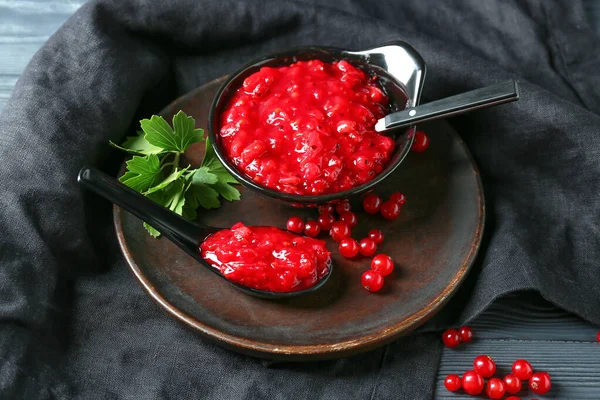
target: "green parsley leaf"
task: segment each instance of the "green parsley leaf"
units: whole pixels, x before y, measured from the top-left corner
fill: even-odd
[[[218,158],[213,148],[210,143],[210,139],[206,138],[205,149],[205,154],[201,166],[204,167],[208,167],[211,173],[217,175],[219,181],[226,183],[231,183],[238,184],[237,180],[229,173],[221,163]]]
[[[132,136],[127,138],[120,146],[111,141],[108,142],[111,146],[131,154],[142,155],[156,154],[160,154],[165,151],[161,148],[153,145],[148,142],[145,138],[143,132],[139,132],[137,136]]]
[[[142,129],[137,136],[129,137],[120,146],[110,141],[109,145],[134,155],[126,164],[126,172],[120,177],[120,181],[159,204],[190,220],[197,219],[197,208],[202,207],[208,209],[217,208],[221,205],[219,198],[222,197],[229,201],[240,200],[240,192],[230,184],[238,183],[220,162],[208,140],[205,144],[206,150],[201,167],[197,169],[181,168],[180,157],[190,145],[204,140],[204,130],[194,128],[195,120],[181,111],[173,117],[172,127],[159,115],[140,121]],[[144,227],[152,237],[159,237],[161,232],[144,222]]]
[[[143,192],[155,185],[163,180],[159,159],[157,155],[152,154],[144,157],[133,156],[133,158],[126,163],[128,172],[121,177],[120,181],[131,188],[139,192]]]
[[[195,121],[192,116],[187,116],[183,111],[179,111],[173,118],[172,122],[173,124],[175,138],[180,141],[179,144],[180,151],[185,151],[190,145],[204,140],[204,130],[199,128],[195,130]]]
[[[169,125],[162,117],[154,115],[150,120],[145,119],[140,122],[142,129],[145,134],[145,139],[152,145],[162,148],[167,151],[176,152],[184,152],[186,148],[192,144],[203,140],[203,129],[194,129],[194,118],[187,116],[182,110],[173,117],[173,130]]]
[[[216,184],[218,181],[218,177],[214,173],[210,172],[208,167],[202,167],[195,170],[191,177],[193,184]]]
[[[146,198],[147,197],[153,201],[164,206],[165,204],[165,196],[166,198],[164,191],[158,191],[146,195]],[[144,228],[148,231],[149,234],[155,238],[158,238],[161,234],[160,232],[150,225],[148,223],[144,222],[143,224]]]
[[[145,222],[143,224],[144,227],[152,237],[157,238],[161,235],[161,233],[150,225]]]
[[[188,205],[188,201],[186,198],[186,202],[184,205],[182,209],[182,216],[188,220],[194,221],[197,217],[197,213],[196,208],[193,207]]]
[[[147,190],[144,194],[147,195],[158,191],[165,188],[167,186],[181,177],[189,168],[189,166],[185,168],[176,172],[173,172],[159,184]]]
[[[183,179],[179,179],[166,187],[165,192],[166,197],[165,206],[176,213],[180,215],[182,214],[182,209],[185,203],[185,190],[184,192],[185,180]]]
[[[226,170],[219,160],[213,148],[210,143],[210,141],[207,137],[205,145],[205,155],[202,162],[202,168],[207,167],[211,173],[217,176],[218,181],[210,186],[217,191],[223,198],[229,201],[239,200],[241,196],[240,192],[229,183],[238,184],[237,180]]]
[[[218,192],[213,189],[207,185],[203,184],[191,184],[186,193],[186,198],[188,198],[192,205],[195,204],[202,206],[204,208],[209,209],[216,208],[220,207],[219,196]]]
[[[225,200],[231,201],[240,200],[241,196],[240,192],[236,188],[225,182],[219,181],[215,184],[210,186],[217,191]]]

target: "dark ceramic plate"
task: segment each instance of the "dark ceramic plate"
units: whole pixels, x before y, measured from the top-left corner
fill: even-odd
[[[359,204],[352,204],[360,223],[353,231],[354,238],[364,238],[370,228],[382,228],[386,238],[379,250],[391,256],[396,261],[396,269],[379,293],[373,295],[360,286],[360,276],[368,267],[368,259],[346,260],[337,253],[337,246],[328,238],[328,246],[333,252],[335,267],[333,275],[321,290],[307,296],[281,301],[270,301],[247,296],[196,263],[193,259],[167,240],[150,238],[138,219],[116,207],[114,211],[115,227],[124,256],[139,281],[154,300],[170,314],[221,345],[243,353],[270,359],[303,360],[333,358],[362,352],[385,344],[413,330],[437,312],[458,287],[466,275],[478,250],[484,225],[484,199],[478,171],[461,138],[445,123],[439,122],[423,126],[431,136],[431,146],[425,153],[411,153],[400,167],[376,188],[376,192],[385,198],[395,191],[406,193],[407,200],[400,217],[392,222],[365,214]],[[202,223],[215,226],[228,227],[239,221],[252,225],[285,226],[285,222],[292,214],[315,219],[314,210],[293,208],[240,187],[243,200],[232,203],[226,202],[220,209],[208,211],[200,217]],[[177,100],[161,113],[170,120],[173,114],[181,110],[194,117],[198,127],[206,128],[210,104],[223,79],[212,82]],[[193,145],[186,157],[193,164],[201,160],[204,144]]]

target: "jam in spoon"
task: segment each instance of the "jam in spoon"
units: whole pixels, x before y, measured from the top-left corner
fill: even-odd
[[[138,193],[106,174],[96,169],[89,167],[83,167],[78,174],[78,181],[81,185],[121,207],[152,226],[198,261],[202,265],[246,294],[267,299],[283,299],[311,293],[322,287],[331,275],[333,265],[329,263],[327,270],[313,286],[301,290],[284,292],[261,290],[243,285],[228,279],[215,267],[209,264],[201,255],[200,246],[208,237],[225,229],[200,225],[189,221],[175,213]]]

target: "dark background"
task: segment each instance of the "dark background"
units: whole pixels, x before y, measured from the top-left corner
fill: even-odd
[[[442,388],[442,379],[447,374],[468,369],[474,356],[481,354],[491,354],[501,366],[506,366],[516,358],[527,358],[539,369],[546,370],[551,373],[556,388],[548,398],[572,399],[600,399],[600,344],[595,342],[595,335],[599,328],[593,326],[573,315],[555,307],[535,293],[522,293],[509,296],[498,301],[471,323],[477,337],[475,342],[458,350],[444,350],[440,360],[435,398],[444,399],[462,399],[463,397],[450,394]],[[24,67],[34,53],[69,15],[70,16],[82,3],[63,0],[39,0],[23,2],[0,2],[0,109],[3,107]],[[139,365],[139,376],[129,383],[119,382],[131,385],[131,390],[112,393],[106,384],[119,379],[110,372],[111,366],[107,364],[90,375],[89,390],[100,398],[157,398],[168,397],[167,393],[136,385],[136,381],[145,382],[144,374],[152,372],[152,365]],[[119,272],[123,285],[120,289],[141,292],[136,298],[151,318],[138,323],[173,330],[174,338],[179,335],[179,327],[170,321],[163,327],[163,321],[168,319],[143,294],[127,270]],[[600,31],[600,3],[592,0],[583,2],[589,19],[596,31]],[[168,342],[155,347],[154,359],[159,364],[167,352],[182,353],[186,351]],[[12,379],[14,375],[6,372],[13,369],[8,356],[0,354],[0,380]],[[111,299],[106,297],[106,310],[96,310],[96,318],[103,318],[102,313],[110,311]],[[86,348],[62,343],[73,352],[86,352]],[[124,334],[118,340],[131,341],[131,346],[135,349],[135,339]],[[210,368],[210,361],[198,360],[198,367]],[[38,398],[32,388],[32,392],[22,393],[25,398]],[[92,275],[84,279],[103,280],[103,275]],[[57,390],[53,395],[60,399],[67,395]],[[179,393],[185,398],[186,389],[182,388],[171,393]],[[435,12],[435,2],[431,2],[431,12]],[[212,354],[217,358],[221,350],[215,350]],[[62,321],[68,321],[65,315],[60,315]],[[7,281],[0,281],[0,285],[9,285]],[[72,297],[86,294],[74,292]],[[31,376],[24,381],[39,379]],[[189,381],[190,388],[197,383]],[[565,45],[578,46],[577,42]],[[376,13],[376,9],[364,11]],[[28,371],[21,371],[28,377]],[[263,368],[259,363],[255,368]]]

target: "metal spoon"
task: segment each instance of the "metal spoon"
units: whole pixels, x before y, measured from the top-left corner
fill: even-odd
[[[198,261],[202,265],[238,289],[249,295],[269,299],[283,299],[307,294],[315,291],[324,285],[331,275],[334,266],[330,265],[328,274],[310,288],[304,290],[291,292],[275,292],[260,290],[248,287],[229,280],[222,275],[219,270],[206,262],[201,256],[199,246],[208,236],[222,229],[214,227],[200,225],[189,221],[138,193],[106,174],[96,169],[89,167],[83,167],[78,174],[78,181],[81,185],[121,207],[152,226]]]
[[[510,81],[485,87],[428,103],[389,114],[383,118],[379,119],[375,126],[375,130],[379,132],[385,132],[419,123],[460,114],[475,110],[500,104],[515,101],[519,99],[519,91],[517,82],[513,80]]]

